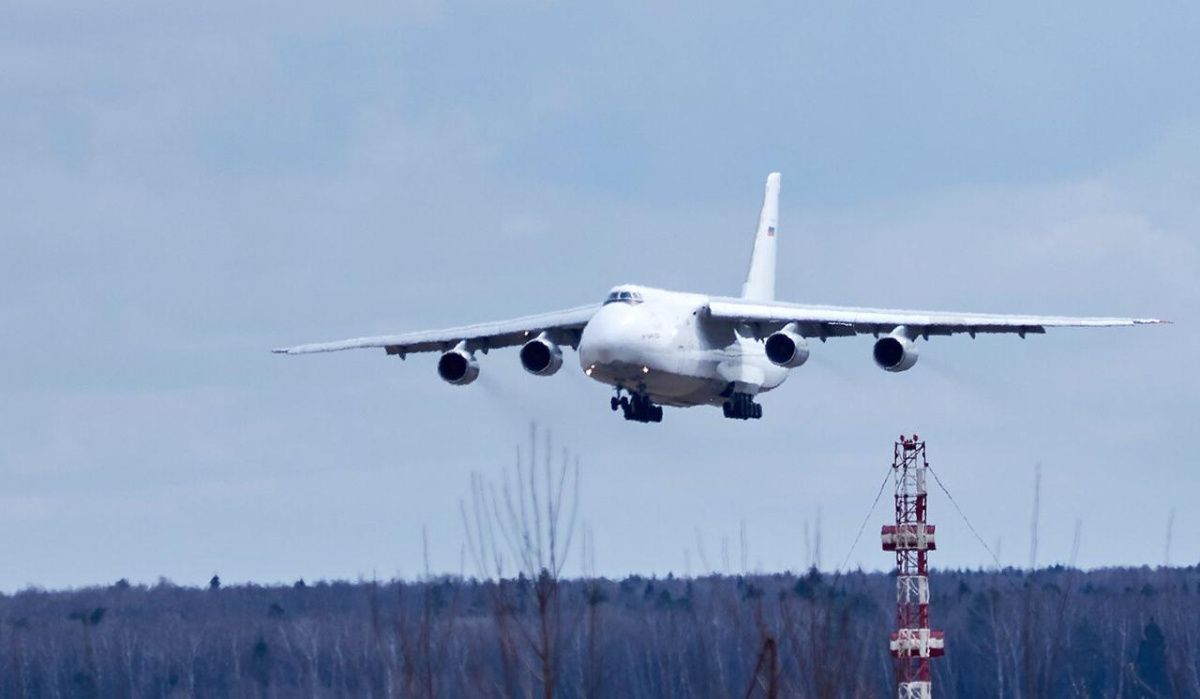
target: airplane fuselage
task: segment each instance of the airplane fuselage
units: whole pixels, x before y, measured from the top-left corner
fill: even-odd
[[[788,370],[769,361],[762,344],[749,330],[713,321],[705,313],[710,296],[669,291],[629,285],[615,288],[609,298],[584,327],[578,348],[578,357],[585,374],[599,382],[649,396],[654,403],[673,406],[720,405],[734,392],[754,395],[776,388],[787,378]]]

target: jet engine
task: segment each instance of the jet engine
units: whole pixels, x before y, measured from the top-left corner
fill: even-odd
[[[796,332],[793,326],[789,326],[771,335],[765,340],[765,351],[768,359],[776,365],[788,368],[795,368],[805,363],[809,357],[809,350],[806,340]]]
[[[914,342],[903,334],[894,333],[877,339],[873,348],[873,357],[876,364],[885,371],[894,372],[906,371],[914,366],[918,359],[918,351]]]
[[[563,364],[561,348],[543,334],[526,343],[520,350],[520,360],[523,367],[529,373],[540,376],[547,376],[555,374]]]
[[[460,346],[442,354],[438,362],[437,368],[439,376],[445,381],[453,385],[466,385],[474,381],[479,376],[479,366],[473,353],[468,352]]]

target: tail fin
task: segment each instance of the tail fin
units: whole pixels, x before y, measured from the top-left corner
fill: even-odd
[[[742,298],[764,301],[774,300],[775,294],[776,259],[776,234],[778,223],[778,205],[781,174],[777,172],[767,175],[764,199],[758,223],[750,265],[746,280],[742,288]]]

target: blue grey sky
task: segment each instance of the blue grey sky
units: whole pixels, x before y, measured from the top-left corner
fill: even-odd
[[[459,572],[464,538],[458,510],[473,471],[497,479],[534,420],[582,457],[582,518],[594,534],[596,567],[603,574],[689,572],[721,567],[722,540],[740,569],[742,522],[752,569],[801,569],[816,555],[804,536],[820,523],[822,567],[842,562],[885,471],[896,434],[919,430],[943,479],[1004,564],[1028,564],[1034,464],[1043,464],[1039,564],[1069,560],[1078,521],[1080,566],[1163,563],[1169,511],[1176,510],[1171,561],[1200,559],[1195,423],[1200,416],[1200,195],[1200,8],[1194,3],[1009,3],[983,8],[951,3],[743,3],[736,10],[676,2],[114,3],[14,1],[0,8],[0,475],[0,590],[167,578],[261,582],[420,574],[424,525],[434,570]],[[933,339],[914,371],[890,376],[874,367],[867,337],[828,342],[765,403],[764,421],[728,422],[715,409],[669,410],[662,425],[626,424],[607,410],[608,391],[569,366],[551,379],[524,375],[513,351],[487,356],[480,381],[464,389],[441,384],[427,355],[401,363],[378,352],[280,358],[267,351],[277,345],[487,320],[592,302],[621,281],[724,294],[740,288],[766,172],[783,171],[779,296],[797,301],[1004,312],[1161,316],[1175,326],[1057,333],[1035,338]],[[989,566],[989,557],[939,492],[929,505],[941,539],[936,566]],[[883,502],[850,558],[852,566],[887,567],[876,533],[889,514]]]

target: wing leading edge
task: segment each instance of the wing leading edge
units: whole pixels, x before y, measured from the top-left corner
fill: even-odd
[[[755,302],[731,299],[712,299],[709,304],[710,317],[751,324],[778,325],[795,323],[805,337],[829,337],[887,333],[902,326],[914,334],[923,336],[936,335],[991,333],[1042,334],[1049,327],[1108,327],[1166,323],[1170,321],[1147,318],[1085,317],[991,314],[805,305],[774,302]]]
[[[449,350],[463,341],[471,351],[512,346],[522,344],[535,334],[545,331],[561,333],[564,344],[577,345],[580,332],[601,305],[592,304],[564,310],[522,317],[514,319],[435,330],[421,331],[392,335],[355,338],[330,342],[307,344],[274,349],[273,352],[283,354],[304,354],[364,348],[384,348],[388,354],[405,355],[409,353]]]

